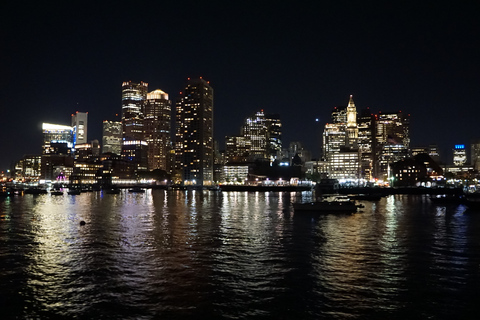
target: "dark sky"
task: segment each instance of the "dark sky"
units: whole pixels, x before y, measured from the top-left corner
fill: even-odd
[[[101,122],[121,112],[121,83],[127,80],[148,82],[150,91],[158,88],[167,92],[174,102],[188,78],[202,76],[210,82],[215,91],[215,136],[223,149],[225,135],[238,134],[244,118],[261,109],[268,113],[279,113],[282,119],[284,142],[301,141],[318,155],[320,135],[333,107],[347,104],[352,93],[358,109],[369,107],[375,112],[403,111],[411,114],[411,136],[413,145],[438,144],[445,156],[450,157],[452,146],[479,137],[480,108],[477,101],[480,84],[480,31],[478,14],[473,1],[441,6],[438,1],[399,2],[339,1],[289,1],[186,1],[118,2],[98,3],[64,1],[54,5],[43,2],[0,5],[0,151],[0,169],[6,169],[10,163],[26,154],[41,153],[41,122],[70,124],[70,115],[77,110],[89,112],[89,140],[101,138]]]

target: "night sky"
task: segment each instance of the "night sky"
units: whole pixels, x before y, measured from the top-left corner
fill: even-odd
[[[471,139],[479,137],[480,108],[477,101],[480,87],[480,22],[473,1],[440,6],[438,1],[405,2],[333,1],[286,2],[272,1],[171,1],[167,4],[160,2],[100,2],[94,3],[65,1],[53,6],[43,2],[0,5],[0,151],[0,169],[5,169],[25,154],[40,154],[42,145],[41,122],[70,124],[70,115],[76,111],[89,112],[88,139],[101,139],[102,120],[115,120],[115,113],[121,113],[121,83],[128,80],[149,82],[149,91],[162,88],[174,102],[189,77],[204,77],[214,87],[215,137],[224,149],[224,136],[238,134],[244,119],[262,108],[267,113],[279,113],[282,119],[284,143],[301,141],[318,156],[320,135],[333,107],[347,104],[351,93],[359,110],[368,106],[374,112],[402,111],[411,114],[411,130],[412,146],[438,143],[445,159],[450,160],[453,144],[469,144]]]

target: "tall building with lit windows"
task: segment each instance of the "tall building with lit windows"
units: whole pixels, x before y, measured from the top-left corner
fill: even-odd
[[[453,164],[456,166],[462,166],[466,164],[467,160],[467,156],[465,146],[464,144],[458,144],[454,146],[453,153]]]
[[[265,114],[263,110],[257,112],[252,116],[246,118],[244,124],[241,129],[241,135],[244,139],[249,141],[249,145],[248,156],[252,159],[267,159],[271,162],[277,158],[277,155],[282,151],[282,139],[281,141],[282,127],[280,117],[278,114]]]
[[[399,111],[400,112],[388,113],[380,113],[375,116],[375,159],[374,176],[379,179],[388,179],[390,165],[395,162],[402,160],[409,156],[410,150],[410,145],[409,122],[410,116]]]
[[[87,139],[87,134],[88,116],[88,112],[81,112],[77,111],[76,113],[72,114],[72,122],[71,120],[73,131],[73,142],[74,146],[78,144],[84,144],[88,142]]]
[[[176,127],[175,142],[176,168],[180,173],[181,179],[184,185],[199,186],[205,186],[213,184],[213,162],[214,152],[213,129],[213,89],[208,82],[201,78],[197,79],[189,79],[186,86],[176,104],[176,117],[175,121]]]
[[[250,147],[249,156],[256,158],[267,158],[267,131],[265,115],[262,109],[261,111],[257,112],[251,117],[246,118],[240,134],[250,141]]]
[[[42,154],[71,154],[74,145],[73,142],[73,127],[69,126],[54,124],[44,123],[42,124],[43,138],[43,147]]]
[[[127,160],[132,161],[136,166],[138,170],[147,170],[147,144],[144,138],[144,116],[143,111],[148,89],[148,83],[143,82],[135,83],[128,81],[122,83],[122,123],[123,127],[122,150],[122,157]]]
[[[144,138],[148,146],[147,159],[148,157],[148,169],[151,170],[159,169],[169,171],[168,155],[171,145],[171,102],[167,93],[158,89],[147,94],[143,115],[144,115]]]

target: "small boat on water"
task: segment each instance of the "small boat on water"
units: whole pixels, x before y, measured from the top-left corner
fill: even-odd
[[[450,194],[441,194],[437,195],[434,195],[430,197],[430,201],[435,204],[443,205],[448,204],[456,205],[461,204],[465,204],[466,202],[466,198],[464,195]]]
[[[105,194],[119,194],[121,192],[120,188],[116,187],[112,187],[114,186],[110,187],[109,187],[102,189]]]
[[[79,195],[81,194],[81,190],[76,188],[71,188],[73,189],[69,189],[67,193],[70,195]]]
[[[34,187],[29,187],[23,192],[26,194],[31,194],[36,195],[43,194],[47,194],[48,192],[46,188]]]
[[[359,195],[354,195],[350,196],[350,199],[355,200],[360,200],[373,201],[377,201],[381,200],[382,196],[383,195],[377,194],[357,194]]]
[[[145,191],[146,190],[140,187],[136,186],[128,190],[130,192],[140,193],[144,193]]]
[[[63,195],[64,194],[63,190],[59,189],[53,189],[50,191],[50,195],[55,196],[59,195]]]
[[[357,205],[355,201],[346,196],[337,195],[323,198],[323,200],[319,201],[304,203],[293,203],[293,207],[295,211],[306,211],[324,213],[352,213],[357,211],[360,206],[361,205]]]

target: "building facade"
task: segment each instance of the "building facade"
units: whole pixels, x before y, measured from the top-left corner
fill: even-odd
[[[213,184],[213,162],[214,152],[213,129],[213,89],[208,82],[201,78],[197,79],[189,79],[185,88],[176,104],[176,132],[175,137],[176,169],[179,171],[183,185],[200,186],[207,186]]]
[[[144,139],[148,145],[147,158],[149,171],[158,169],[162,170],[169,171],[169,164],[168,157],[171,146],[171,102],[167,93],[158,89],[147,94],[144,110]]]
[[[122,147],[122,155],[126,160],[131,161],[137,166],[137,170],[147,170],[147,151],[148,149],[146,141],[144,139],[144,116],[143,111],[148,89],[148,83],[143,82],[135,83],[130,81],[122,83],[122,124],[123,128]]]
[[[71,120],[73,131],[73,142],[74,146],[78,144],[83,144],[87,143],[88,123],[88,113],[86,112],[80,112],[78,111],[74,114],[72,114]]]
[[[399,111],[394,113],[380,113],[375,116],[375,150],[374,177],[381,180],[385,180],[388,179],[389,173],[389,168],[392,163],[399,161],[409,156],[410,150],[410,145],[409,120],[410,116]]]

